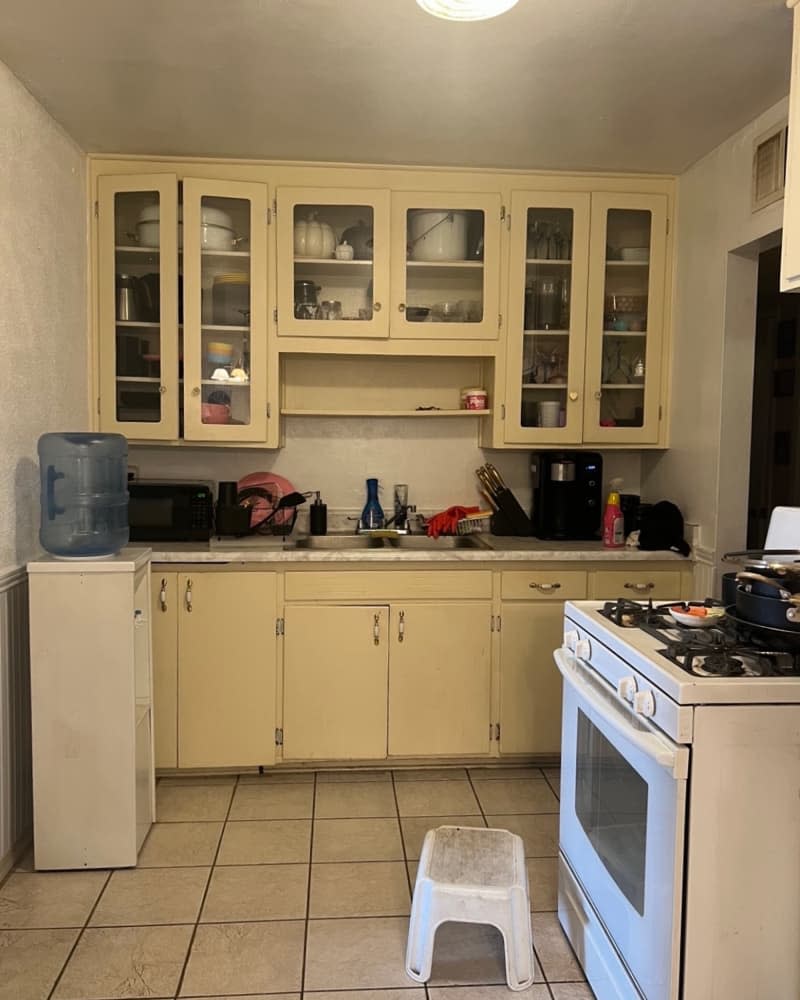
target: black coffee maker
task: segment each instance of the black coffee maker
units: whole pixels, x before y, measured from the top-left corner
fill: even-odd
[[[596,539],[600,532],[602,512],[602,457],[599,453],[578,451],[534,452],[531,457],[531,468],[533,491],[533,503],[531,517],[533,535],[541,539],[576,540]]]

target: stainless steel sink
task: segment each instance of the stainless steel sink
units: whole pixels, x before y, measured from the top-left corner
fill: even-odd
[[[430,551],[439,551],[457,549],[472,549],[489,547],[476,535],[454,536],[441,536],[437,538],[433,538],[426,535],[405,535],[390,539],[386,539],[387,546],[391,548]]]
[[[335,550],[364,549],[379,549],[383,547],[383,539],[360,534],[330,534],[322,536],[310,536],[299,538],[294,541],[294,548],[301,549]]]

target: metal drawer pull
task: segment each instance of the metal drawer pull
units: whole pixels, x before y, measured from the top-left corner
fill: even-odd
[[[185,594],[185,603],[187,612],[191,613],[193,609],[192,602],[192,582],[190,578],[187,583]]]
[[[561,584],[557,582],[553,583],[543,583],[531,582],[528,587],[546,593],[550,593],[561,588]]]
[[[399,616],[398,637],[398,641],[402,643],[404,640],[405,623],[404,622],[404,611],[400,611]]]
[[[165,578],[162,578],[159,596],[160,608],[162,612],[167,612],[167,582]]]
[[[377,647],[380,642],[380,615],[376,613],[374,616],[373,635],[374,639],[374,643]]]
[[[635,582],[637,583],[625,582],[624,588],[633,590],[639,593],[645,593],[655,589],[655,584],[652,582],[642,583],[644,582]]]

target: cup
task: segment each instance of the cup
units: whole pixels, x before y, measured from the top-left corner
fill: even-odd
[[[561,403],[557,400],[553,401],[540,401],[538,405],[539,427],[556,427],[560,426],[560,417]]]

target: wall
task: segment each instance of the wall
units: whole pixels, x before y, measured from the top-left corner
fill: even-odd
[[[0,281],[0,399],[3,405],[0,420],[0,657],[0,878],[14,843],[27,836],[30,825],[30,758],[26,602],[17,591],[25,585],[16,569],[36,554],[39,513],[36,439],[44,431],[88,427],[86,174],[83,154],[2,64],[0,64]]]
[[[644,454],[642,465],[643,488],[648,495],[668,497],[678,503],[687,521],[699,524],[699,540],[712,559],[727,549],[745,547],[757,266],[757,253],[767,237],[782,226],[782,201],[753,214],[750,208],[753,140],[787,115],[788,99],[783,99],[686,171],[678,180],[670,448],[667,452]]]

